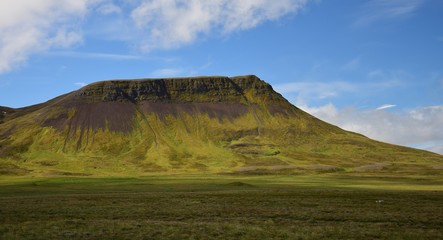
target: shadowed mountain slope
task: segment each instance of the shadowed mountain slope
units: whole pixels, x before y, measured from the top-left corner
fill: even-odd
[[[208,172],[265,173],[336,172],[344,171],[353,173],[370,172],[393,172],[401,174],[421,173],[440,174],[443,163],[443,156],[424,151],[377,142],[355,133],[345,131],[315,118],[292,105],[265,82],[254,76],[226,77],[203,77],[167,79],[115,80],[94,83],[41,104],[19,109],[0,107],[0,174],[67,175],[140,175],[152,173]]]

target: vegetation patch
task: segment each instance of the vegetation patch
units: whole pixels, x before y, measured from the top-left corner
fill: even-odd
[[[232,182],[227,184],[228,186],[237,187],[254,187],[254,185],[242,182],[235,181],[237,182]]]
[[[418,186],[419,179],[342,177],[326,178],[313,176],[305,177],[284,176],[248,177],[190,175],[184,176],[165,175],[140,178],[79,178],[33,179],[12,178],[0,180],[0,239],[443,239],[443,189],[430,191]],[[402,184],[408,185],[409,190],[393,190],[388,188],[398,188]],[[364,186],[375,186],[379,189],[371,189]],[[336,184],[342,187],[334,187],[330,184]],[[431,182],[427,179],[426,186]]]
[[[8,162],[1,162],[0,160],[0,175],[21,175],[25,175],[31,172],[30,170],[23,168],[20,167],[12,163]]]

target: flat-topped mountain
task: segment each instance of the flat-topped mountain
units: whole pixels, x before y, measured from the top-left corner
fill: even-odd
[[[106,81],[94,83],[83,88],[76,92],[76,96],[87,96],[81,98],[96,101],[129,101],[133,102],[150,101],[166,101],[189,102],[244,102],[246,100],[245,92],[253,90],[255,95],[273,99],[274,100],[281,100],[281,96],[273,91],[271,86],[255,76],[244,76],[231,78],[213,76],[215,77],[204,77],[186,78],[164,79],[126,80],[118,80]]]
[[[0,107],[0,170],[0,174],[65,175],[140,175],[154,173],[206,172],[215,173],[299,173],[316,171],[331,172],[394,172],[408,174],[419,171],[426,171],[430,174],[439,174],[443,156],[424,151],[377,142],[358,134],[346,131],[317,119],[292,105],[265,82],[254,76],[226,77],[225,76],[162,79],[114,80],[94,83],[41,104],[19,109]]]

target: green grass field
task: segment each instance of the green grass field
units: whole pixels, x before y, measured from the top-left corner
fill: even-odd
[[[138,178],[0,178],[0,239],[443,239],[443,185],[440,179],[413,177],[408,178],[339,176],[329,175],[278,176],[200,175],[166,175]]]

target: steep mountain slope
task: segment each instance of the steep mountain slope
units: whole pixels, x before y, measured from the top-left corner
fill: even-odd
[[[137,175],[167,172],[171,173],[190,172],[293,173],[314,171],[381,172],[440,174],[443,156],[423,151],[377,142],[358,134],[348,132],[313,117],[292,105],[266,83],[255,76],[234,77],[203,77],[168,79],[118,80],[98,82],[44,103],[20,109],[0,108],[0,174],[45,174]]]

